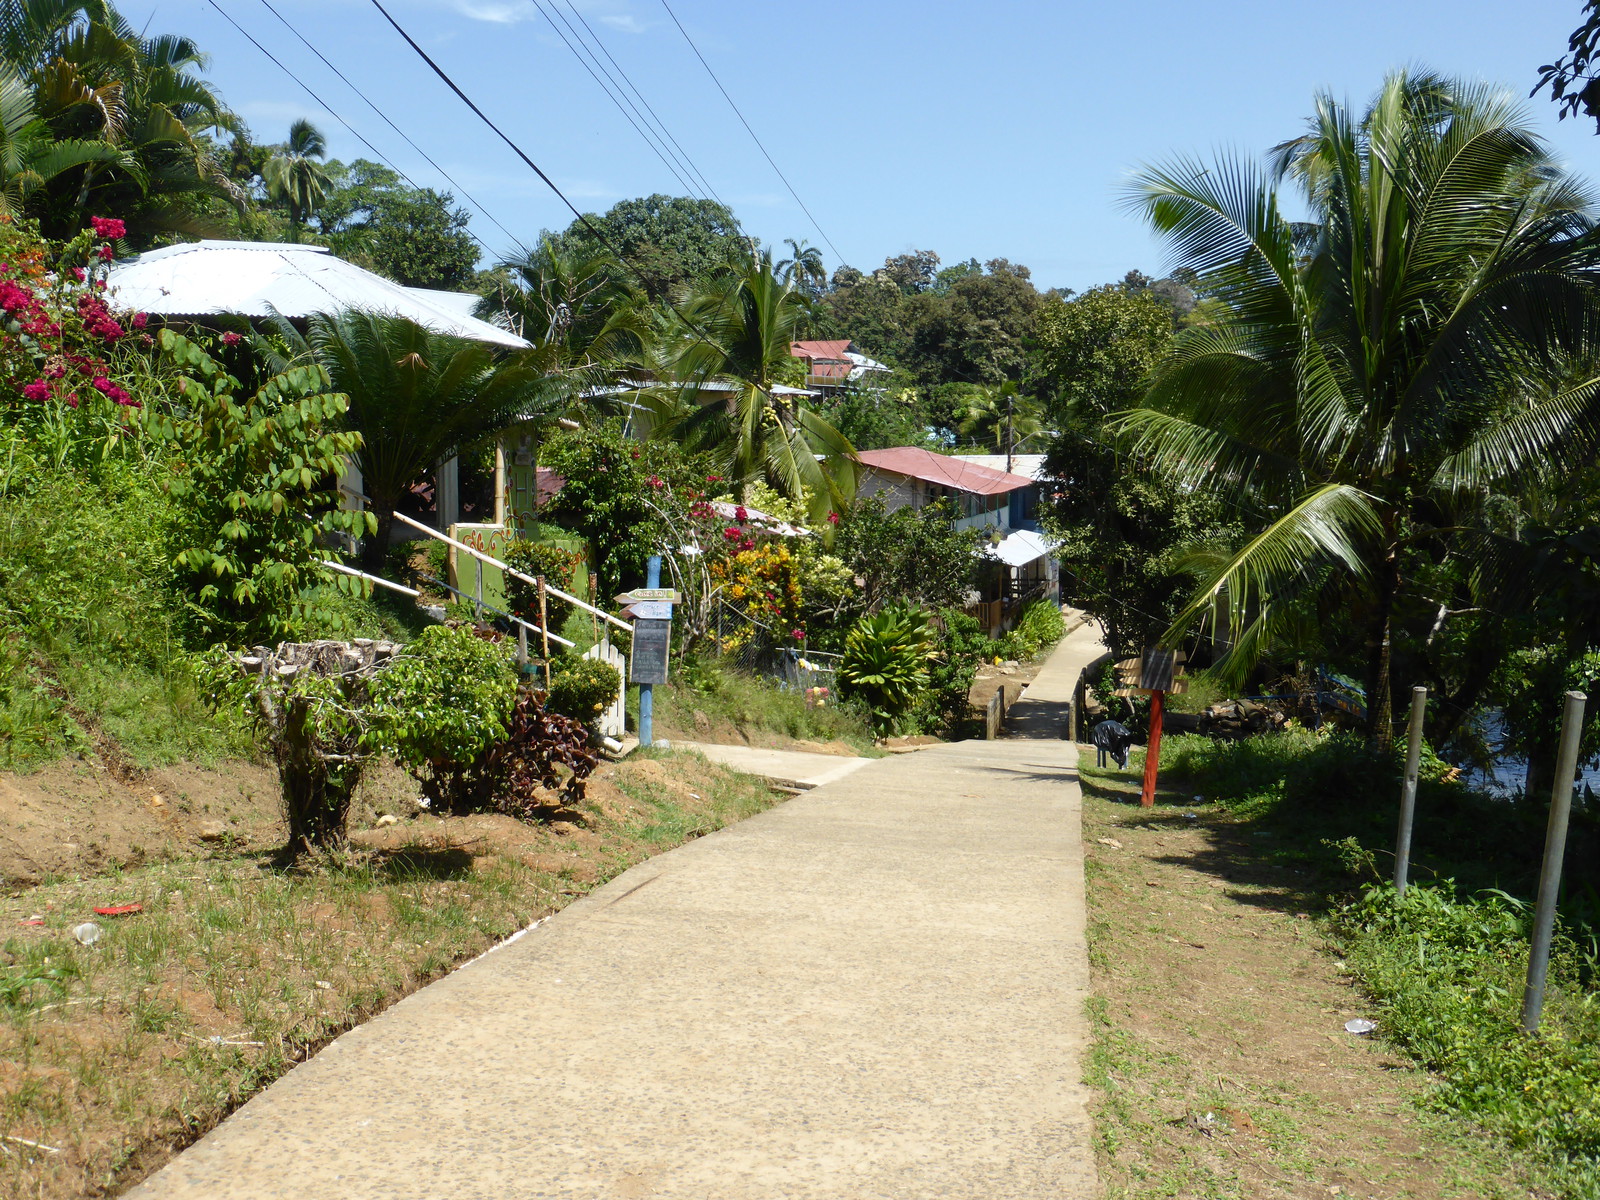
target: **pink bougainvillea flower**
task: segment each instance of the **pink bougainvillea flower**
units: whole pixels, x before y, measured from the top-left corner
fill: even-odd
[[[222,333],[221,339],[223,344],[230,347],[238,344],[243,340],[240,334],[230,331]]]
[[[796,628],[791,631],[791,637],[797,640],[804,640],[805,636],[806,636],[804,630]]]
[[[827,517],[828,522],[833,525],[838,525],[840,521],[840,514],[836,511],[830,511]]]
[[[74,408],[78,407],[79,401],[78,394],[75,392],[71,392],[66,398],[66,402],[70,407]]]
[[[115,240],[125,237],[126,233],[125,223],[119,219],[112,218],[90,217],[90,223],[95,233],[98,237]]]
[[[147,323],[147,313],[139,312],[134,314],[131,321],[132,328],[136,330],[145,330]]]
[[[111,261],[115,256],[115,252],[109,244],[101,246],[98,251],[98,257],[103,261]]]
[[[722,481],[722,477],[719,475],[710,475],[706,477],[706,483],[716,483]]]
[[[24,398],[34,401],[42,401],[48,399],[52,393],[48,384],[42,379],[37,379],[22,388]]]
[[[102,376],[97,376],[92,381],[91,386],[97,390],[108,394],[113,386],[109,378]]]
[[[722,533],[726,541],[737,541],[740,535],[739,531],[733,527],[726,527]]]
[[[68,272],[75,282],[83,282],[86,277],[84,270],[78,267],[71,267]]]
[[[741,523],[747,522],[749,516],[748,511],[742,504],[735,508],[735,517]]]
[[[650,486],[656,489],[660,489],[665,486],[664,482],[659,476],[653,475],[649,479]]]

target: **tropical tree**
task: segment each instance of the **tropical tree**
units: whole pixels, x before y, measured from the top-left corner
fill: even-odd
[[[208,60],[191,39],[172,35],[144,36],[103,0],[0,0],[0,56],[23,76],[33,93],[33,107],[58,141],[100,141],[118,148],[120,156],[89,160],[50,179],[32,202],[47,236],[71,237],[91,214],[114,215],[126,221],[130,241],[137,245],[162,232],[207,233],[215,223],[207,217],[206,207],[219,201],[242,207],[245,193],[229,179],[205,131],[233,131],[240,123],[200,76]]]
[[[1168,632],[1170,638],[1216,614],[1234,641],[1223,665],[1238,673],[1320,602],[1361,625],[1370,737],[1385,745],[1392,736],[1391,633],[1413,554],[1454,537],[1492,536],[1463,530],[1457,514],[1498,484],[1563,469],[1594,454],[1600,379],[1600,241],[1591,195],[1562,170],[1517,103],[1495,88],[1404,71],[1389,77],[1364,116],[1321,94],[1307,134],[1278,148],[1267,171],[1232,156],[1209,166],[1187,159],[1142,171],[1130,200],[1225,309],[1211,324],[1182,331],[1157,369],[1143,404],[1120,419],[1120,429],[1169,488],[1218,489],[1260,515],[1260,529],[1213,569]],[[1299,225],[1284,216],[1277,190],[1290,182],[1301,188],[1313,220]]]
[[[638,356],[650,335],[643,297],[626,268],[607,250],[568,245],[548,235],[524,255],[505,258],[499,265],[499,283],[478,304],[477,315],[527,339],[557,349],[564,368],[603,372],[623,359]]]
[[[99,140],[56,140],[33,106],[31,90],[10,66],[0,63],[0,212],[8,216],[20,216],[29,197],[65,171],[91,163],[117,163],[123,156],[114,146]]]
[[[326,142],[322,133],[308,120],[301,118],[292,124],[285,147],[265,163],[263,178],[270,196],[286,204],[289,209],[291,240],[297,242],[304,223],[321,205],[328,195],[329,175],[320,160],[326,156]]]
[[[683,306],[682,348],[674,363],[677,384],[670,390],[663,428],[691,448],[710,451],[725,475],[743,485],[761,479],[793,499],[805,499],[817,520],[847,508],[854,495],[854,451],[844,436],[807,404],[806,394],[782,381],[794,377],[795,363],[789,348],[810,307],[806,297],[779,274],[768,251],[742,269],[729,272]],[[704,402],[705,387],[712,384],[734,390],[727,402]]]
[[[486,344],[436,332],[404,317],[349,309],[336,315],[313,314],[303,335],[282,318],[273,324],[296,362],[316,362],[328,372],[334,390],[348,396],[347,423],[363,437],[357,460],[377,526],[362,555],[370,570],[381,567],[388,548],[394,512],[406,489],[445,459],[477,447],[517,424],[553,424],[569,397],[560,375],[552,372],[548,354],[537,349],[508,355]],[[282,357],[263,341],[257,344],[270,364]]]
[[[977,439],[978,443],[1004,454],[1018,453],[1044,435],[1044,426],[1038,404],[1029,397],[1020,395],[1017,384],[1012,380],[997,387],[981,387],[967,401],[960,415],[959,430],[965,437]]]
[[[817,296],[828,281],[821,250],[802,240],[784,239],[791,251],[791,257],[778,262],[778,270],[786,282],[792,282],[809,296]]]

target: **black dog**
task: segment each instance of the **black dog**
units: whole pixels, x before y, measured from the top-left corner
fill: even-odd
[[[1126,767],[1128,756],[1128,748],[1135,739],[1128,729],[1116,721],[1108,720],[1095,725],[1091,734],[1091,740],[1097,751],[1097,766],[1103,767],[1107,765],[1107,756],[1114,758],[1121,769]]]

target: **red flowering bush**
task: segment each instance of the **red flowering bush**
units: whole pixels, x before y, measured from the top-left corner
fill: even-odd
[[[140,407],[127,385],[138,365],[116,352],[130,332],[106,304],[105,279],[97,264],[113,258],[112,246],[98,239],[116,239],[126,235],[122,220],[93,217],[90,228],[65,246],[52,265],[47,247],[31,227],[0,216],[0,329],[8,336],[0,337],[0,409],[53,404],[74,408],[97,397],[124,408]],[[135,314],[130,323],[135,331],[144,330],[145,314]]]

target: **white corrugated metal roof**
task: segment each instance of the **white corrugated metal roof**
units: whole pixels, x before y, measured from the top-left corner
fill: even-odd
[[[276,314],[301,319],[316,313],[358,309],[402,315],[439,332],[510,347],[525,348],[529,342],[463,311],[465,294],[407,288],[338,258],[322,246],[209,240],[160,248],[112,265],[108,284],[116,306],[168,316],[200,316],[229,313],[259,318]]]
[[[1045,458],[1044,454],[1018,454],[1012,455],[1011,473],[1025,476],[1037,482],[1041,477]],[[951,456],[971,463],[1002,471],[1006,470],[1006,456],[1002,454],[959,454]]]
[[[1039,533],[1028,530],[1013,530],[997,545],[986,547],[989,554],[1009,566],[1020,567],[1052,553],[1055,544]]]

